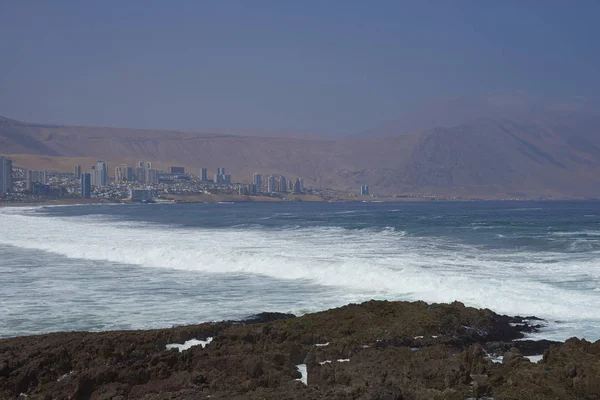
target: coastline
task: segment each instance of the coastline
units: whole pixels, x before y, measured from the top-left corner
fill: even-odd
[[[452,203],[461,202],[553,202],[569,201],[573,202],[600,201],[596,199],[483,199],[441,199],[423,198],[369,197],[326,199],[313,195],[296,195],[283,198],[264,196],[199,194],[201,195],[172,196],[162,201],[157,201],[156,204],[192,204],[215,203],[290,203],[297,202],[320,203],[399,203],[448,202]],[[37,202],[0,202],[0,208],[9,207],[64,206],[115,204],[139,204],[127,200],[115,201],[98,198],[87,199],[79,198],[70,198],[66,199],[55,199]]]
[[[338,203],[347,202],[353,202],[357,203],[366,202],[372,202],[376,203],[385,202],[413,202],[432,201],[428,199],[400,199],[388,197],[380,198],[360,197],[362,198],[351,198],[325,199],[315,195],[297,195],[282,197],[234,195],[196,194],[198,195],[172,195],[161,201],[155,202],[159,204],[191,204],[214,203],[269,203],[316,202],[325,203],[334,202]],[[119,201],[114,201],[105,199],[97,198],[86,199],[82,198],[69,198],[67,199],[55,199],[46,201],[34,202],[0,202],[0,207],[27,207],[61,205],[77,205],[100,204],[142,204],[132,202],[127,200]]]
[[[40,202],[0,202],[0,208],[5,207],[21,207],[54,206],[80,205],[97,204],[120,204],[122,203],[109,201],[102,199],[94,199],[72,198],[68,199],[56,199]]]
[[[461,303],[441,304],[378,301],[374,300],[298,317],[287,314],[262,313],[249,320],[219,322],[144,331],[66,332],[0,339],[0,398],[54,399],[59,398],[129,399],[195,399],[199,398],[228,399],[329,399],[459,399],[474,398],[515,399],[578,399],[600,395],[600,379],[595,372],[600,363],[600,341],[594,343],[572,338],[564,343],[526,339],[526,335],[539,329],[545,322],[534,317],[509,317],[465,306]]]

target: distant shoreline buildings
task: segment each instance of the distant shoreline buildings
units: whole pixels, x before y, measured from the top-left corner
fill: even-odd
[[[115,182],[136,182],[154,185],[158,183],[158,171],[152,168],[152,163],[148,161],[140,161],[134,166],[122,165],[115,167]]]
[[[34,185],[38,184],[42,185],[46,185],[47,180],[46,175],[46,170],[27,170],[26,175],[26,187],[28,191],[32,191],[34,186]]]
[[[275,194],[296,193],[304,193],[304,182],[302,178],[288,179],[282,175],[269,175],[265,183],[262,173],[253,173],[252,184],[233,183],[231,175],[226,173],[225,167],[217,167],[213,180],[208,180],[208,169],[204,167],[199,168],[199,175],[195,177],[186,173],[185,167],[179,166],[170,166],[167,173],[152,168],[152,163],[148,161],[139,161],[135,166],[121,165],[115,167],[114,184],[145,184],[149,187],[144,189],[129,187],[130,198],[134,201],[148,201],[148,193],[137,190],[151,190],[150,188],[162,184],[186,185],[186,182],[191,182],[198,178],[201,184],[214,185],[213,189],[224,186],[229,187],[233,186],[230,190],[236,189],[237,193],[241,195]],[[94,192],[94,188],[101,188],[107,185],[109,181],[107,172],[108,168],[104,161],[99,160],[97,164],[89,168],[90,184],[90,191]],[[81,181],[80,193],[87,193],[87,178]],[[80,174],[81,166],[75,166],[75,175]],[[205,190],[211,190],[211,186],[208,186]]]
[[[94,165],[87,167],[75,165],[71,173],[41,170],[13,169],[11,160],[4,156],[0,156],[0,197],[5,201],[40,201],[44,198],[76,197],[85,198],[97,198],[115,201],[152,202],[158,199],[172,199],[179,197],[183,202],[186,196],[207,194],[222,195],[265,196],[294,201],[293,195],[307,193],[302,178],[259,172],[253,173],[249,180],[239,180],[233,181],[231,174],[227,173],[224,166],[215,168],[214,179],[209,179],[209,170],[205,167],[196,168],[197,174],[189,173],[184,166],[170,166],[167,171],[155,169],[150,161],[139,161],[132,165],[123,164],[114,167],[114,176],[109,175],[109,164],[103,160],[98,160]],[[325,193],[328,189],[309,189],[308,193],[329,198]],[[369,195],[368,185],[362,185],[360,194]]]
[[[231,183],[231,175],[229,175],[225,174],[225,168],[223,167],[218,167],[215,176],[214,183],[227,185]]]

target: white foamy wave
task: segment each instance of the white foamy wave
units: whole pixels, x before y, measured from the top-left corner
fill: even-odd
[[[600,311],[596,305],[600,299],[598,292],[569,289],[565,284],[570,280],[595,279],[600,277],[597,260],[548,253],[542,255],[523,252],[493,252],[439,238],[410,237],[393,229],[379,229],[348,230],[339,227],[268,230],[181,228],[115,220],[105,216],[65,217],[47,217],[2,210],[0,214],[0,225],[11,227],[0,232],[0,244],[50,252],[73,258],[113,262],[151,268],[166,268],[214,274],[257,274],[279,279],[304,281],[351,290],[364,296],[392,299],[424,300],[430,302],[447,302],[458,300],[477,307],[487,307],[503,313],[566,319],[600,319]]]
[[[600,231],[594,230],[586,230],[582,231],[578,231],[560,232],[551,232],[550,234],[554,236],[564,236],[568,237],[575,236],[600,236]]]

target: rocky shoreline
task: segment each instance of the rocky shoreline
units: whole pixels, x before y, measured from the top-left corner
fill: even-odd
[[[523,340],[526,334],[537,331],[545,322],[534,317],[510,317],[468,307],[460,303],[445,304],[369,301],[300,317],[274,313],[264,313],[246,321],[228,321],[145,331],[73,332],[0,339],[0,399],[165,399],[359,399],[400,400],[419,399],[600,399],[600,341],[593,343],[573,338],[564,342]]]

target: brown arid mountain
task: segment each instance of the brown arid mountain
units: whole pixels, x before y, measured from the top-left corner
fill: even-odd
[[[418,195],[473,198],[600,198],[600,118],[592,115],[558,113],[541,113],[531,117],[497,118],[480,118],[451,127],[429,129],[415,133],[390,134],[386,136],[327,140],[190,133],[170,131],[58,126],[22,122],[0,117],[0,154],[10,155],[20,167],[72,171],[74,164],[91,165],[97,159],[107,160],[111,166],[143,160],[153,161],[160,169],[171,165],[182,165],[194,171],[203,166],[213,171],[219,166],[224,166],[236,180],[249,182],[253,173],[284,174],[290,178],[303,177],[308,186],[358,191],[361,184],[369,184],[372,193],[391,195]]]
[[[600,116],[600,107],[596,101],[580,97],[549,100],[518,90],[516,91],[492,92],[478,96],[465,96],[438,98],[422,104],[415,105],[397,114],[397,118],[393,119],[365,132],[360,133],[355,137],[382,137],[413,133],[440,127],[453,127],[479,119],[504,119],[532,121],[565,116],[569,118],[590,116],[591,115]]]

